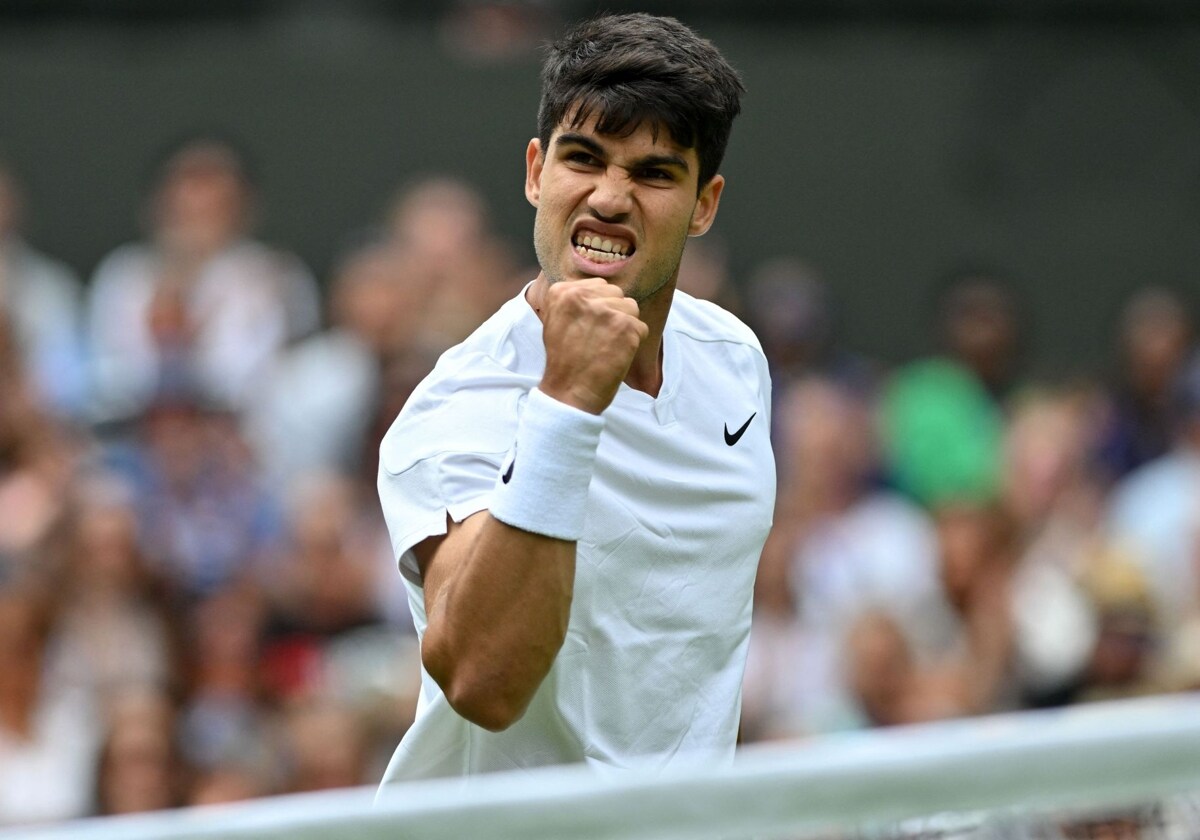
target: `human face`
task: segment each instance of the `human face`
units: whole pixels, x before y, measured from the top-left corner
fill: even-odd
[[[643,303],[664,290],[669,301],[687,237],[704,234],[714,220],[724,181],[719,174],[698,190],[698,158],[695,150],[678,147],[662,129],[656,139],[650,126],[644,124],[627,137],[598,134],[593,117],[580,127],[560,125],[552,134],[546,151],[535,138],[527,148],[526,198],[537,208],[533,241],[543,276],[549,283],[597,276],[621,288],[625,295]]]

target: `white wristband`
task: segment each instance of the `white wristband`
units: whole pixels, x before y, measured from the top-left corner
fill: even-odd
[[[567,541],[577,541],[582,536],[590,481],[604,419],[556,400],[535,388],[528,395],[519,421],[515,443],[501,469],[491,500],[490,513],[496,519],[519,529]]]

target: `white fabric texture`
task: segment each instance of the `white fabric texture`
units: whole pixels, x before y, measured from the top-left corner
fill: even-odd
[[[597,767],[663,764],[687,757],[731,759],[736,738],[754,578],[774,507],[775,471],[769,436],[770,387],[765,359],[751,331],[715,306],[677,292],[664,335],[664,383],[657,398],[622,385],[604,417],[577,554],[574,596],[566,641],[522,719],[498,734],[470,724],[451,709],[437,684],[424,672],[416,722],[400,744],[384,778],[386,782],[582,761]],[[507,303],[464,343],[444,354],[432,374],[418,387],[382,443],[379,487],[382,505],[420,635],[427,625],[424,597],[412,546],[446,531],[447,514],[457,522],[490,506],[497,475],[516,438],[520,405],[540,379],[545,363],[540,322],[522,295]]]
[[[590,481],[598,444],[604,424],[603,418],[557,401],[535,387],[525,400],[514,447],[501,471],[489,509],[493,517],[513,527],[561,540],[576,541],[582,536]],[[521,459],[520,470],[515,469],[518,455]]]

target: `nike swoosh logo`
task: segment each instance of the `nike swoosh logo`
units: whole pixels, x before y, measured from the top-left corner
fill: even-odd
[[[512,476],[515,463],[515,458],[511,461],[505,473],[501,476],[501,480],[503,484],[508,484]]]
[[[727,445],[732,447],[740,440],[757,413],[756,411],[745,422],[741,427],[731,434],[726,423],[724,428],[724,438]]]

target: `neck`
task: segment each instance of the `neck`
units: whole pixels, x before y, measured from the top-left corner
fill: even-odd
[[[673,283],[664,287],[640,304],[639,317],[649,328],[649,334],[642,343],[635,356],[624,382],[635,390],[643,391],[653,397],[657,397],[663,382],[663,336],[673,297],[674,287]]]

